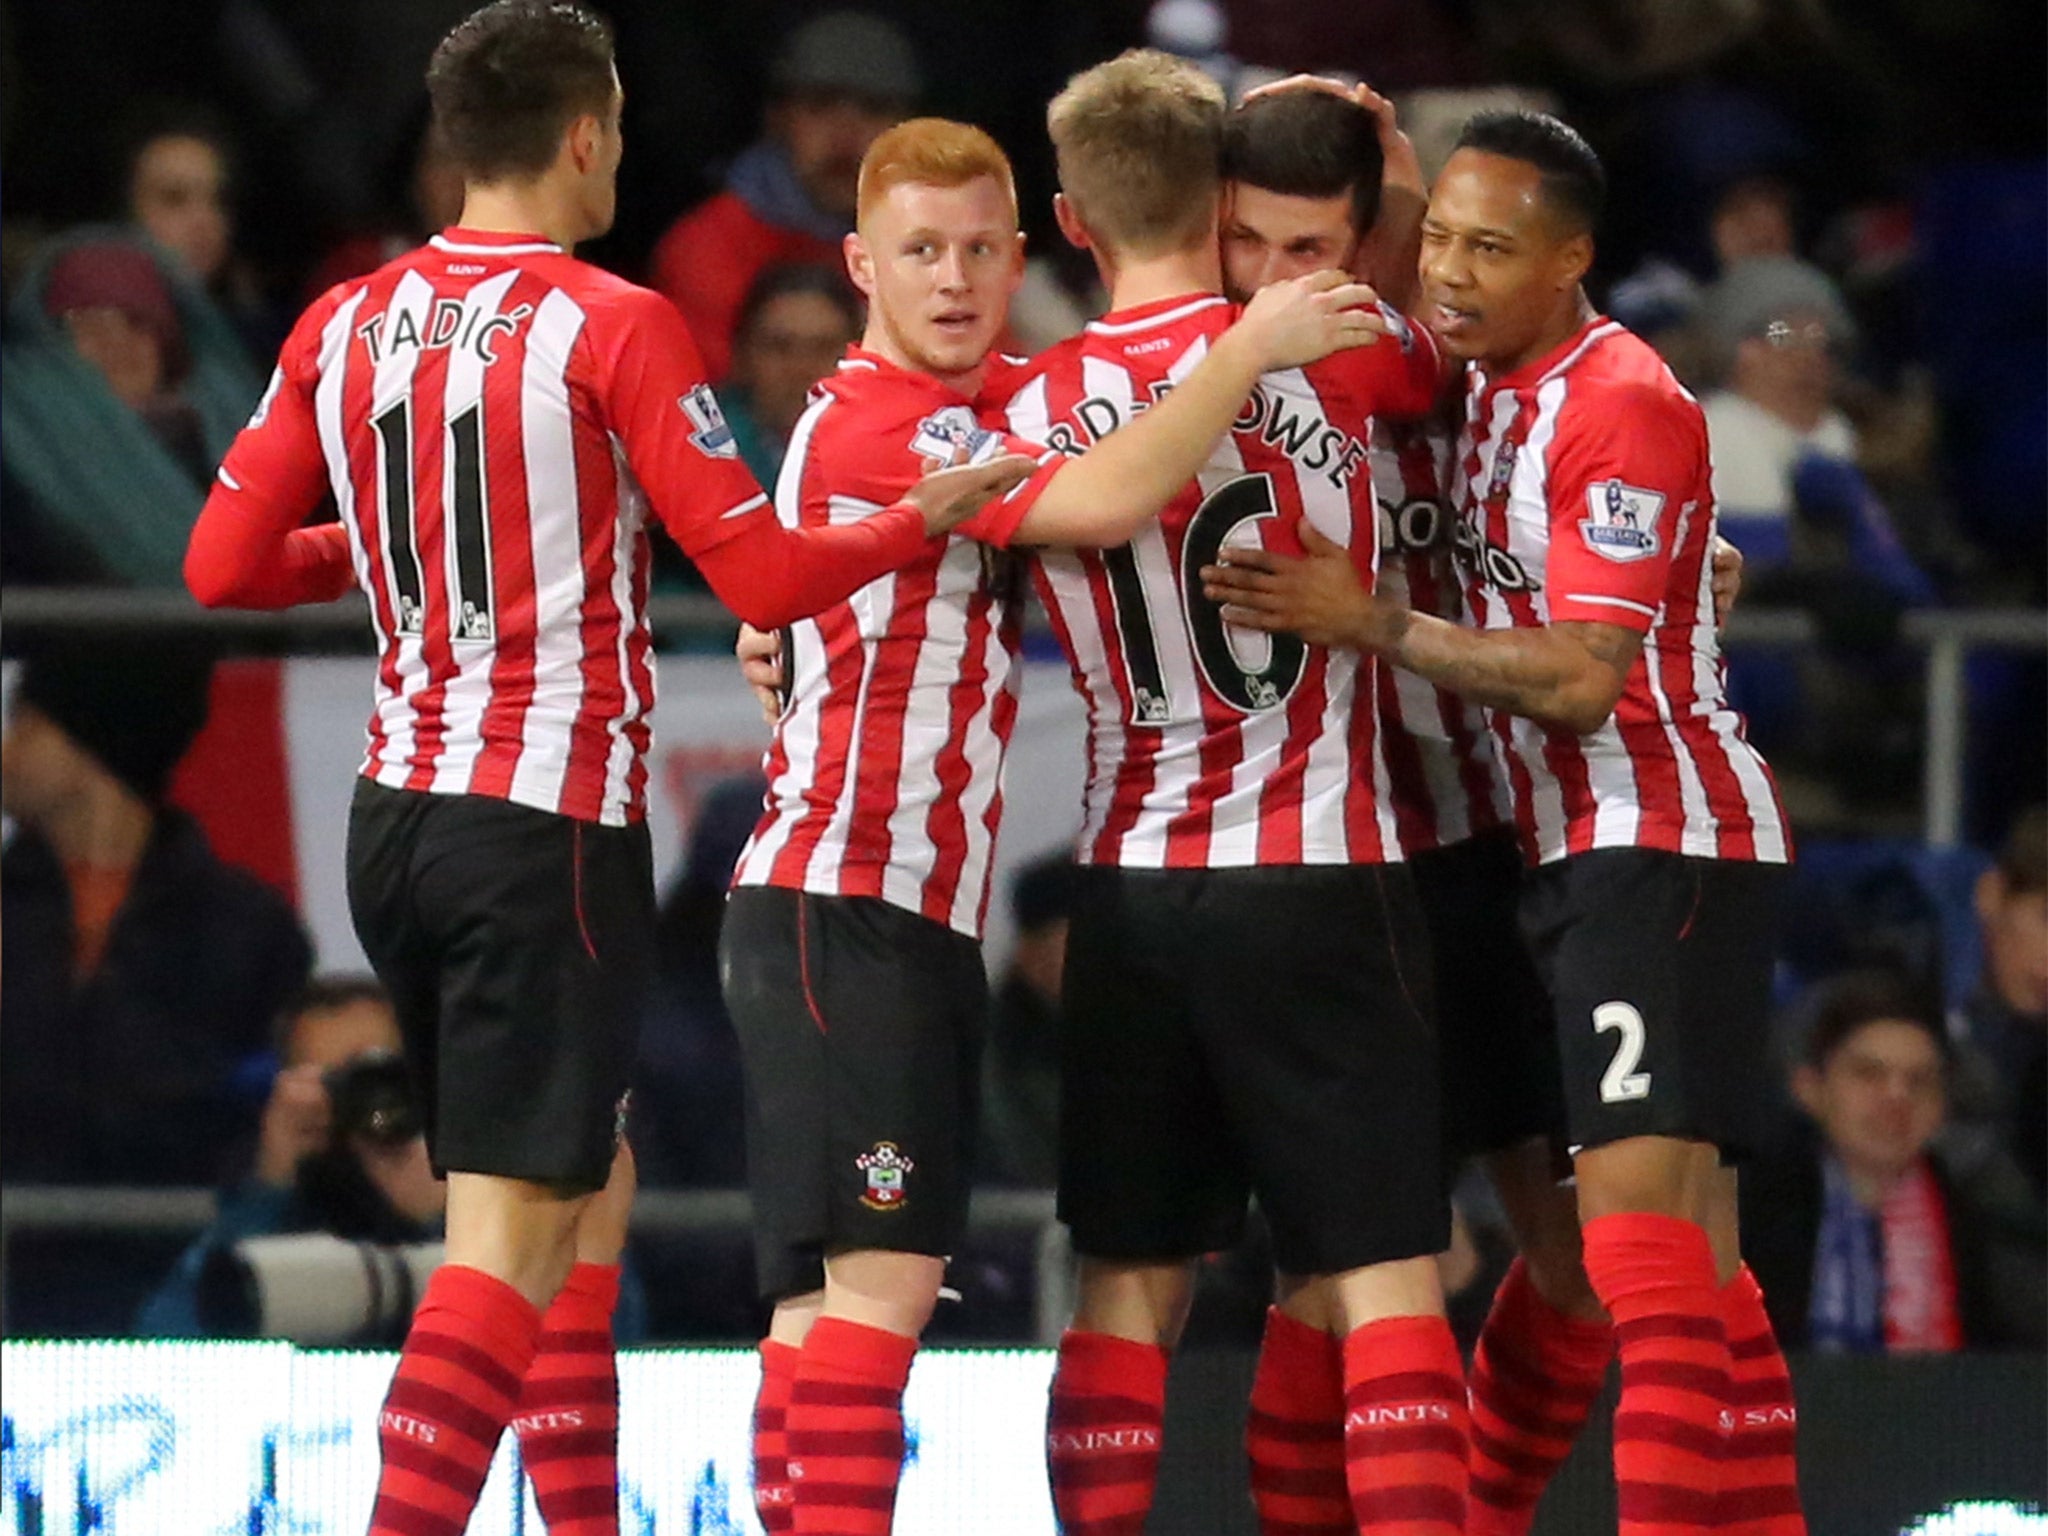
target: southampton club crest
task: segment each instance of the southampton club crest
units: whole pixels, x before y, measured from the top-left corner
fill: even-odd
[[[1615,477],[1587,487],[1588,517],[1579,524],[1586,545],[1594,553],[1614,562],[1633,562],[1654,556],[1660,547],[1656,526],[1666,499],[1662,493],[1626,484]]]
[[[907,1201],[906,1176],[915,1168],[915,1162],[902,1154],[894,1142],[880,1141],[868,1152],[861,1154],[855,1159],[856,1165],[865,1175],[865,1191],[860,1197],[861,1204],[879,1212],[900,1209]]]

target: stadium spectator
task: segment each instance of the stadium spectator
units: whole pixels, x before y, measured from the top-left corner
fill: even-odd
[[[1758,740],[1790,775],[1787,786],[1812,824],[1842,813],[1843,799],[1863,808],[1909,801],[1918,784],[1917,662],[1895,643],[1902,610],[1935,600],[1934,586],[1901,545],[1887,511],[1858,466],[1859,436],[1837,404],[1840,358],[1856,333],[1834,283],[1817,269],[1789,256],[1740,260],[1705,291],[1699,321],[1708,348],[1725,370],[1725,386],[1704,396],[1721,530],[1746,556],[1746,577],[1758,603],[1797,606],[1814,614],[1823,643],[1787,661],[1781,654],[1738,653],[1730,662],[1731,696]]]
[[[64,652],[32,658],[23,668],[0,755],[0,789],[16,832],[0,861],[1,1034],[7,1040],[7,1069],[0,1081],[0,1164],[9,1179],[169,1185],[212,1183],[255,1125],[255,1101],[236,1086],[242,1063],[266,1049],[272,1020],[306,980],[311,948],[296,918],[278,895],[216,859],[196,823],[163,802],[169,775],[206,719],[209,667],[204,659],[169,649],[71,643]]]
[[[1858,443],[1854,428],[1836,405],[1839,356],[1854,341],[1854,327],[1834,283],[1818,269],[1787,255],[1740,259],[1706,290],[1701,319],[1726,365],[1726,385],[1703,400],[1713,452],[1715,499],[1724,532],[1744,550],[1750,578],[1817,559],[1803,547],[1825,533],[1842,545],[1842,555],[1824,560],[1832,568],[1846,563],[1900,603],[1925,603],[1935,597],[1931,584],[1901,548],[1886,513],[1856,470]]]
[[[404,189],[380,223],[359,230],[334,244],[316,263],[302,290],[308,304],[335,284],[366,275],[417,246],[433,234],[458,222],[463,194],[461,173],[440,136],[434,132],[431,117],[423,101],[415,126],[407,136],[386,180]]]
[[[182,264],[187,275],[212,298],[230,322],[251,357],[269,357],[284,334],[278,315],[265,301],[253,267],[237,252],[234,202],[236,159],[228,126],[215,113],[195,104],[160,100],[143,104],[129,117],[119,171],[122,217]]]
[[[1012,1185],[1051,1189],[1057,1181],[1057,1141],[1059,1106],[1058,1027],[1067,932],[1077,879],[1072,858],[1062,853],[1040,857],[1019,869],[1009,889],[1017,933],[1008,966],[994,994],[982,1067],[981,1169],[984,1180]]]
[[[0,439],[10,494],[7,558],[8,580],[92,581],[149,586],[176,586],[185,543],[218,459],[260,394],[260,385],[221,311],[168,259],[125,232],[94,226],[52,246],[13,302],[3,364],[8,386],[0,399]]]
[[[853,230],[858,169],[869,144],[908,113],[923,91],[923,80],[914,52],[895,25],[862,11],[831,11],[814,17],[792,33],[772,66],[765,135],[733,161],[724,190],[678,220],[660,240],[652,256],[649,284],[670,298],[684,314],[711,375],[721,377],[729,368],[742,304],[755,275],[768,264],[791,261],[840,264],[840,240]]]
[[[2042,1342],[2040,1245],[1994,1222],[1959,1169],[1940,1152],[1937,1139],[1946,1111],[1951,1049],[1935,1014],[1908,985],[1887,972],[1852,972],[1825,984],[1792,1089],[1805,1116],[1783,1146],[1743,1171],[1742,1249],[1764,1288],[1773,1326],[1785,1347],[1856,1353],[1939,1352]]]
[[[1957,1053],[1950,1140],[1959,1156],[2008,1155],[2026,1172],[2038,1203],[2048,1185],[2043,1159],[2048,1157],[2048,813],[2038,804],[2018,817],[1994,864],[1976,883],[1975,904],[1984,958],[1984,971],[1971,997],[1949,1017],[1949,1032]]]
[[[859,337],[863,323],[862,304],[837,264],[786,263],[763,268],[751,283],[739,312],[730,371],[717,393],[741,457],[764,487],[773,489],[792,430],[803,410],[812,385],[832,372],[843,350]]]
[[[280,1064],[262,1112],[252,1166],[246,1176],[223,1188],[215,1221],[182,1255],[172,1273],[145,1304],[137,1320],[137,1334],[158,1337],[196,1337],[227,1330],[216,1316],[202,1314],[201,1286],[210,1258],[248,1239],[321,1230],[351,1241],[406,1245],[434,1240],[445,1205],[445,1187],[433,1175],[400,1057],[401,1041],[388,996],[373,979],[340,978],[313,982],[278,1020],[276,1047]],[[394,1335],[364,1342],[396,1344]]]

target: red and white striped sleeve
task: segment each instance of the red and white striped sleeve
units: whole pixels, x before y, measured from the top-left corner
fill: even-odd
[[[1681,395],[1650,384],[1625,384],[1587,393],[1567,405],[1548,464],[1549,539],[1545,576],[1550,621],[1608,623],[1645,634],[1653,627],[1665,599],[1678,531],[1705,496],[1708,465],[1704,428],[1697,407]]]
[[[757,628],[777,628],[838,602],[868,582],[917,558],[927,542],[923,516],[915,506],[900,503],[854,525],[797,529],[782,527],[768,498],[738,456],[737,445],[713,394],[686,325],[667,301],[647,290],[625,288],[593,311],[588,341],[598,362],[598,393],[636,479],[664,525],[728,607]]]

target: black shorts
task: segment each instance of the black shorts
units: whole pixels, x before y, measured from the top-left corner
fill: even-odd
[[[1552,998],[1563,1068],[1570,1141],[1575,1149],[1641,1136],[1663,1136],[1714,1143],[1731,1160],[1755,1151],[1769,1131],[1771,1108],[1781,1097],[1770,1050],[1770,1005],[1778,902],[1785,866],[1689,857],[1655,850],[1619,848],[1574,855],[1524,874],[1523,927]]]
[[[980,1052],[989,1002],[980,945],[943,924],[872,898],[822,896],[773,887],[742,887],[730,896],[719,944],[725,1000],[739,1038],[746,1080],[746,1134],[760,1292],[771,1301],[820,1288],[825,1255],[862,1248],[950,1257],[963,1239],[970,1191]]]
[[[1320,866],[1215,870],[1083,869],[1069,929],[1062,1010],[1059,1210],[1083,1256],[1132,1261],[1185,1259],[1234,1245],[1243,1231],[1248,1194],[1258,1197],[1282,1271],[1313,1276],[1437,1252],[1448,1244],[1448,1214],[1439,1169],[1441,1137],[1426,935],[1408,871],[1399,866]]]
[[[1430,935],[1442,1079],[1447,1175],[1454,1177],[1465,1158],[1504,1149],[1537,1136],[1563,1141],[1565,1120],[1556,1032],[1548,995],[1521,933],[1519,909],[1523,863],[1513,832],[1501,829],[1414,856],[1410,865]]]
[[[436,1170],[485,1173],[591,1192],[605,1184],[622,1126],[629,1076],[654,973],[655,906],[649,834],[643,824],[609,828],[487,797],[394,791],[363,779],[353,794],[347,844],[348,893],[356,931],[375,972],[392,994]]]

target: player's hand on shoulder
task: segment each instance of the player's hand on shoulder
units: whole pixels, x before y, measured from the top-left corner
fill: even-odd
[[[1322,271],[1268,285],[1252,298],[1234,327],[1255,350],[1262,371],[1305,365],[1348,347],[1370,344],[1389,332],[1389,322],[1377,306],[1376,290],[1337,271]]]
[[[735,645],[735,653],[744,680],[754,694],[768,723],[772,726],[779,720],[782,708],[781,691],[784,685],[781,633],[774,631],[762,631],[742,622]]]
[[[992,500],[1004,495],[1028,478],[1037,466],[1029,456],[1012,454],[997,456],[984,462],[952,465],[929,472],[906,492],[903,499],[917,506],[923,514],[928,535],[944,534],[973,516]]]

